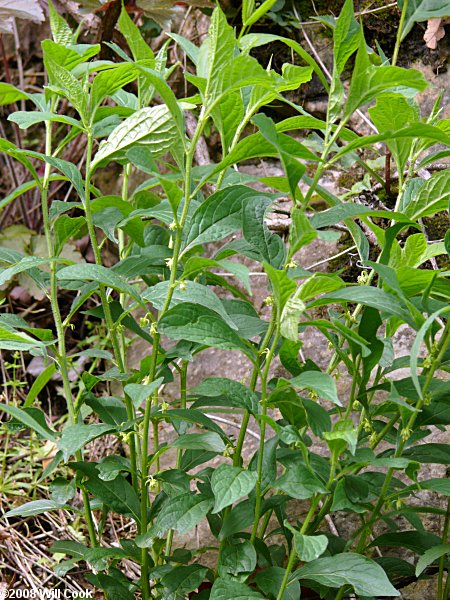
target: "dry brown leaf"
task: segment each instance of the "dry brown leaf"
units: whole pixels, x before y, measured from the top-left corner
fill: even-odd
[[[445,36],[445,32],[444,25],[450,23],[450,18],[434,18],[428,20],[427,24],[427,28],[424,35],[424,40],[427,47],[433,50],[437,48],[437,43]]]
[[[45,19],[42,9],[36,0],[0,0],[0,33],[13,33],[12,23],[12,19],[16,18],[28,20],[39,23],[44,21]]]

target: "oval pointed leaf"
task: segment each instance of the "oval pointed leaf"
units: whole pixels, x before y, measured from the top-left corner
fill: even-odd
[[[214,472],[211,479],[211,485],[215,500],[214,508],[212,512],[217,513],[226,507],[232,504],[241,497],[246,496],[252,491],[256,484],[257,476],[256,472],[247,470],[229,465],[224,464],[217,468]]]
[[[325,558],[320,558],[300,568],[294,575],[299,579],[310,579],[322,585],[333,588],[339,588],[344,585],[351,585],[357,594],[362,596],[377,597],[381,596],[398,597],[399,593],[391,584],[384,571],[377,563],[366,557],[353,553],[343,553]]]
[[[173,117],[165,104],[153,107],[147,107],[138,111],[118,125],[106,140],[101,143],[93,163],[95,165],[119,152],[129,148],[135,144],[145,144],[148,149],[156,156],[163,154],[169,150],[175,141],[177,134],[177,129]]]

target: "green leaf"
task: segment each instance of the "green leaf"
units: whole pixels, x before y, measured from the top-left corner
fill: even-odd
[[[304,145],[286,134],[280,134],[278,137],[278,144],[279,150],[260,133],[256,133],[248,136],[241,140],[217,166],[208,177],[210,177],[230,167],[243,161],[261,157],[278,157],[281,150],[285,155],[300,159],[318,162],[320,159]]]
[[[169,110],[165,105],[147,107],[137,111],[117,126],[107,139],[102,141],[93,162],[93,167],[106,159],[112,160],[115,156],[135,145],[142,144],[155,156],[160,156],[170,150],[177,138],[177,128]]]
[[[138,524],[140,521],[140,503],[135,491],[128,481],[121,475],[117,476],[114,480],[104,481],[100,478],[96,463],[88,462],[79,462],[75,463],[69,463],[70,467],[74,468],[79,472],[87,477],[87,480],[83,482],[83,486],[111,510],[115,512],[133,518]]]
[[[249,27],[258,21],[273,7],[277,0],[264,0],[258,7],[243,23],[243,27]]]
[[[237,407],[244,408],[254,414],[260,413],[259,400],[258,395],[243,384],[239,382],[226,378],[216,378],[214,377],[205,379],[197,386],[191,390],[191,393],[197,396],[214,398],[219,397],[224,397],[229,405]]]
[[[43,349],[42,343],[28,335],[22,332],[15,331],[12,327],[0,326],[0,349],[7,350],[17,350],[26,352],[38,348]]]
[[[270,232],[264,221],[265,214],[271,202],[269,199],[256,196],[251,196],[244,205],[243,214],[243,233],[245,240],[261,255],[261,262],[266,262],[275,268],[280,268],[283,266],[285,257],[285,248],[282,239],[277,235]]]
[[[209,27],[208,37],[201,48],[197,74],[206,79],[205,99],[203,103],[207,106],[215,100],[227,87],[227,78],[234,54],[234,50],[236,42],[233,28],[228,23],[225,15],[218,6],[214,11],[212,15]]]
[[[333,34],[334,49],[333,53],[335,68],[338,74],[342,74],[346,64],[351,55],[357,50],[360,40],[360,28],[354,16],[353,0],[346,0],[337,20]]]
[[[269,593],[272,598],[277,598],[285,575],[285,569],[277,566],[271,566],[258,572],[253,579],[259,588],[267,597]],[[300,590],[300,586],[298,581],[290,581],[284,592],[281,600],[299,600],[301,591]]]
[[[450,169],[446,169],[432,175],[419,190],[406,207],[404,211],[407,217],[414,221],[426,216],[430,216],[447,209],[450,198]]]
[[[419,559],[417,563],[415,573],[416,577],[419,577],[427,567],[438,559],[450,553],[450,544],[440,544],[425,551],[423,555]]]
[[[177,496],[169,498],[164,504],[156,519],[155,523],[150,531],[136,538],[136,543],[139,547],[143,548],[151,546],[152,540],[156,537],[162,537],[169,529],[173,529],[181,534],[185,534],[198,524],[206,515],[212,507],[214,501],[211,497],[196,493],[188,492]]]
[[[242,225],[242,216],[245,205],[253,198],[262,202],[266,202],[275,196],[257,191],[241,185],[236,185],[217,191],[201,204],[192,216],[188,233],[184,243],[183,253],[197,245],[220,240],[240,229]]]
[[[201,450],[206,450],[221,454],[225,449],[225,445],[221,437],[216,432],[208,432],[202,433],[185,434],[180,436],[172,442],[171,447],[173,448]]]
[[[190,40],[178,34],[170,32],[165,33],[178,44],[192,62],[196,67],[198,65],[199,55],[199,48],[193,44]]]
[[[71,455],[73,455],[91,441],[108,433],[115,429],[109,424],[91,424],[87,425],[83,424],[74,424],[66,427],[63,431],[62,435],[57,444],[58,449],[63,452],[63,460],[67,461]]]
[[[187,302],[205,307],[217,313],[233,330],[238,329],[233,321],[229,316],[218,296],[208,287],[192,281],[185,281],[182,287],[178,285],[173,292],[170,307],[171,308],[183,302]],[[158,283],[143,294],[143,298],[151,302],[157,310],[161,310],[164,305],[170,285],[168,281]]]
[[[56,510],[69,509],[71,507],[59,503],[52,500],[37,500],[35,501],[28,502],[16,508],[6,512],[3,516],[7,518],[19,516],[24,518]]]
[[[39,394],[44,388],[54,375],[56,371],[56,365],[53,361],[43,370],[35,380],[29,390],[23,406],[25,408],[31,407]]]
[[[19,89],[8,83],[0,82],[0,106],[14,103],[21,100],[28,99],[29,95]]]
[[[270,264],[264,264],[264,269],[268,275],[276,305],[280,311],[284,309],[289,299],[295,291],[297,287],[295,281],[289,278],[285,270],[276,270]]]
[[[263,114],[260,114],[255,116],[252,120],[258,127],[261,133],[268,142],[274,146],[279,153],[281,160],[289,182],[291,195],[294,200],[297,196],[297,187],[300,180],[305,172],[306,167],[289,154],[284,151],[282,146],[279,141],[282,134],[278,133],[274,123],[272,120]]]
[[[17,111],[8,116],[8,120],[17,124],[22,129],[26,129],[31,126],[44,121],[55,122],[59,122],[70,125],[77,128],[82,129],[82,125],[80,121],[64,115],[60,115],[49,112],[39,112]]]
[[[247,495],[252,491],[256,484],[257,477],[257,473],[253,471],[249,471],[244,469],[226,464],[221,464],[214,472],[211,479],[211,485],[215,500],[214,507],[212,513],[218,513],[224,508],[232,504],[239,499]]]
[[[103,284],[119,291],[127,294],[142,305],[143,303],[142,299],[133,287],[125,282],[122,278],[112,270],[101,265],[91,264],[76,264],[60,269],[57,273],[57,278],[62,281],[67,280],[72,281],[76,280],[87,281],[94,281],[98,283]]]
[[[116,92],[137,78],[138,73],[134,65],[130,63],[126,63],[100,72],[94,79],[91,90],[91,111],[95,112],[95,110],[105,98],[113,96]]]
[[[56,443],[56,435],[47,427],[45,427],[38,421],[28,412],[24,410],[11,405],[0,404],[0,409],[13,417],[25,425],[29,428],[41,435],[45,439]]]
[[[403,87],[413,90],[422,91],[429,85],[421,73],[411,68],[405,69],[394,66],[374,66],[370,61],[367,51],[366,43],[362,35],[357,55],[354,69],[347,100],[344,111],[344,116],[348,117],[354,113],[356,109],[367,104],[374,99],[380,94],[387,91],[394,91],[394,88]]]
[[[253,573],[257,562],[257,554],[253,545],[250,541],[246,540],[244,542],[225,546],[220,556],[220,560],[218,568],[219,575],[224,576],[228,574],[235,575]]]
[[[406,12],[406,16],[401,35],[401,40],[403,40],[411,30],[413,27],[415,22],[420,22],[435,18],[450,16],[450,8],[447,3],[443,2],[440,0],[409,0]],[[399,0],[398,3],[401,10],[403,7],[404,0]]]
[[[300,560],[308,563],[320,557],[325,551],[328,545],[328,538],[324,535],[309,536],[296,532],[294,535],[294,543],[297,554]]]
[[[154,53],[143,38],[139,29],[131,19],[124,5],[123,4],[118,22],[118,26],[120,31],[125,38],[135,61],[150,60],[154,60]]]
[[[329,374],[318,371],[304,371],[298,376],[290,380],[290,384],[300,389],[306,388],[313,391],[320,397],[329,400],[338,406],[342,406],[337,393],[336,384],[333,378]]]
[[[88,108],[87,95],[82,85],[72,73],[49,57],[44,54],[44,61],[48,74],[50,83],[57,88],[58,91],[68,99],[79,114],[84,124],[87,119]]]
[[[343,553],[325,558],[320,558],[302,567],[293,574],[297,579],[309,579],[327,587],[338,588],[347,584],[352,586],[358,595],[373,597],[381,596],[396,597],[400,594],[389,581],[383,569],[374,561],[361,555],[352,553]]]
[[[300,463],[296,463],[288,466],[284,474],[279,477],[274,483],[274,487],[283,491],[291,497],[296,499],[303,500],[310,498],[318,493],[326,495],[327,491],[322,482],[306,467]]]
[[[450,464],[450,458],[449,445],[437,443],[430,443],[428,444],[421,444],[407,449],[403,452],[403,456],[420,463],[431,464]]]
[[[124,386],[124,391],[131,399],[136,409],[139,409],[144,402],[147,401],[163,382],[163,378],[161,377],[155,380],[149,384],[128,384]]]
[[[394,130],[399,130],[413,124],[419,120],[419,115],[417,109],[405,97],[400,94],[392,93],[387,93],[378,97],[375,106],[368,109],[371,118],[380,133],[383,133]],[[387,141],[387,145],[396,163],[398,170],[403,172],[414,142],[413,138],[401,138]]]
[[[75,479],[68,480],[62,477],[57,477],[51,482],[50,486],[50,490],[51,496],[53,501],[59,504],[63,504],[72,499],[76,492],[76,486]]]
[[[345,419],[336,422],[333,428],[333,431],[324,432],[323,437],[327,442],[329,446],[336,455],[341,454],[345,449],[348,446],[352,455],[355,455],[358,438],[358,430],[350,419]]]
[[[239,350],[245,353],[249,357],[253,356],[251,350],[239,337],[233,329],[215,312],[200,305],[188,303],[182,303],[177,305],[166,313],[159,322],[158,327],[163,334],[172,339],[178,340],[182,339],[214,347],[230,350]]]
[[[260,599],[264,598],[253,588],[251,588],[235,580],[223,578],[217,578],[213,585],[210,596],[210,600],[250,600],[255,598]]]
[[[402,531],[390,532],[380,535],[373,540],[370,545],[374,546],[397,547],[406,548],[416,553],[420,553],[439,544],[440,539],[437,535],[424,531],[409,530],[411,531]]]
[[[161,578],[160,582],[164,589],[165,598],[171,598],[179,600],[186,598],[189,593],[198,589],[198,588],[205,579],[208,569],[198,564],[194,564],[186,566],[178,566],[172,569]]]
[[[55,242],[55,255],[58,256],[63,249],[66,242],[77,235],[86,222],[85,217],[70,217],[66,215],[61,215],[54,224]]]
[[[55,43],[65,46],[69,46],[72,42],[74,37],[73,33],[71,29],[64,19],[56,10],[51,0],[48,3],[49,13],[50,27],[51,29],[53,40]]]
[[[415,321],[410,314],[394,295],[388,293],[381,289],[364,286],[357,286],[336,290],[309,304],[308,308],[325,305],[335,301],[353,302],[360,303],[384,311],[389,315],[398,317],[410,325],[414,328],[416,327]]]

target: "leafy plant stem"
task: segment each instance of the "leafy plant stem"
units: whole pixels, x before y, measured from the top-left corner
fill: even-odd
[[[392,61],[392,66],[395,66],[397,62],[400,46],[402,39],[402,35],[408,7],[408,0],[403,0],[403,5],[400,19],[398,28],[396,41],[393,54]]]
[[[91,164],[93,145],[93,139],[92,132],[88,130],[87,135],[86,157],[85,170],[86,174],[85,183],[85,203],[84,203],[86,222],[96,264],[102,265],[101,251],[99,246],[93,221],[90,203],[91,189]],[[99,283],[99,293],[104,314],[106,324],[110,337],[116,362],[120,372],[124,374],[126,370],[116,329],[112,316],[104,283]],[[137,467],[135,436],[131,434],[129,443],[130,451],[130,460],[132,480],[135,490],[138,490]],[[134,420],[134,408],[130,398],[125,393],[125,403],[129,420]]]
[[[297,559],[297,555],[294,542],[292,546],[289,557],[282,583],[276,600],[282,600],[284,593],[289,582],[289,578],[294,566]],[[309,510],[307,514],[300,530],[300,534],[304,535],[308,529],[310,522],[314,515],[316,509],[321,499],[321,495],[316,495],[311,504]]]
[[[411,415],[405,428],[406,432],[411,431],[418,414],[419,414],[425,403],[424,399],[435,372],[438,368],[447,347],[450,341],[450,319],[448,319],[443,333],[439,343],[439,350],[436,357],[429,368],[426,373],[426,378],[422,390],[422,396],[416,404],[416,411]],[[395,469],[391,467],[387,472],[379,497],[369,520],[362,529],[360,538],[356,548],[356,552],[361,552],[365,545],[366,540],[370,532],[370,528],[377,518],[385,502],[386,497]],[[409,438],[405,437],[400,442],[394,456],[396,458],[400,457]]]
[[[185,193],[185,199],[181,217],[176,225],[176,229],[168,290],[164,304],[158,316],[158,320],[162,318],[169,308],[176,285],[177,268],[180,257],[183,230],[188,214],[190,202],[193,196],[191,189],[191,179],[192,167],[195,149],[205,124],[205,119],[200,116],[191,144],[186,156],[186,163],[184,187]],[[158,398],[156,391],[152,402],[149,398],[146,404],[143,423],[141,470],[141,534],[146,533],[148,528],[147,519],[148,495],[148,453],[151,412],[153,405],[157,404]],[[143,588],[143,599],[148,600],[150,590],[148,581],[149,557],[147,550],[143,547],[141,555],[141,576]],[[152,357],[149,371],[148,380],[150,384],[155,380],[158,361],[160,335],[156,329],[153,335]]]
[[[271,365],[280,335],[280,328],[279,317],[277,319],[274,338],[271,346],[267,353],[267,357],[261,379],[261,403],[262,409],[260,431],[260,441],[257,465],[257,479],[255,489],[255,514],[251,537],[251,541],[253,544],[257,534],[260,516],[262,497],[261,491],[262,483],[263,467],[265,440],[267,407],[267,382]],[[274,313],[278,313],[278,309],[274,308]]]
[[[61,314],[59,307],[56,274],[56,263],[53,259],[50,263],[50,303],[58,341],[58,352],[57,359],[61,374],[65,398],[68,410],[69,424],[75,424],[78,418],[74,406],[70,381],[65,340],[65,334]],[[43,219],[44,233],[46,239],[48,255],[50,259],[54,258],[55,251],[50,223],[48,194],[50,171],[50,164],[46,162],[41,192],[41,202]],[[94,547],[97,545],[97,538],[88,493],[81,484],[85,518],[91,543]],[[51,122],[47,121],[45,123],[46,131],[45,152],[49,157],[51,154],[52,142],[52,135]],[[83,461],[82,453],[80,449],[76,453],[76,461]]]
[[[235,451],[233,457],[233,466],[240,466],[242,462],[242,450],[250,417],[249,411],[245,411],[240,429]],[[275,316],[275,312],[273,312],[269,326],[265,336],[260,346],[260,353],[264,351],[271,339],[276,327]],[[253,369],[250,382],[250,386],[251,391],[255,391],[259,370],[259,363]]]
[[[181,366],[179,370],[180,378],[180,408],[185,410],[187,403],[187,374],[188,362],[183,359]],[[174,532],[172,528],[168,533],[166,542],[165,555],[169,556],[171,552]],[[176,469],[180,469],[182,458],[183,453],[182,449],[178,449],[176,459]]]

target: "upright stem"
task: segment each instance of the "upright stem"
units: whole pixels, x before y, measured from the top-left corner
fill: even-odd
[[[194,154],[197,143],[202,133],[206,120],[205,115],[200,115],[199,121],[186,156],[186,163],[184,187],[185,197],[182,214],[179,220],[175,217],[175,225],[176,229],[171,266],[168,290],[163,307],[158,316],[158,321],[162,318],[169,308],[176,285],[177,268],[180,258],[183,236],[183,231],[188,215],[189,207],[193,196],[191,177]],[[149,497],[148,472],[149,465],[148,459],[149,438],[152,406],[157,405],[158,399],[157,391],[153,397],[147,401],[144,415],[142,441],[141,468],[141,524],[140,533],[143,534],[147,532],[148,525],[147,520],[147,513]],[[149,556],[147,550],[143,547],[141,555],[141,577],[144,600],[149,597],[150,591],[148,578],[149,564]],[[152,355],[148,378],[150,383],[156,379],[160,339],[160,335],[156,328],[153,337]]]
[[[443,356],[450,341],[450,319],[448,319],[439,344],[439,351],[431,366],[426,373],[426,378],[422,390],[422,398],[416,403],[416,411],[412,413],[406,427],[406,432],[411,430],[425,403],[424,399],[428,391],[428,388],[433,378],[434,373],[438,369]],[[386,495],[395,470],[394,468],[390,468],[387,472],[386,477],[377,502],[372,512],[370,520],[365,524],[359,541],[356,548],[356,552],[361,552],[364,548],[366,540],[370,532],[370,528],[377,518],[384,504]],[[407,442],[407,438],[400,440],[397,450],[394,455],[395,458],[401,457],[402,453]]]
[[[65,341],[65,334],[58,301],[56,273],[55,249],[53,241],[53,237],[50,224],[48,194],[50,171],[50,164],[46,162],[41,194],[41,200],[44,232],[47,245],[47,250],[50,261],[50,303],[57,336],[58,345],[57,360],[63,384],[63,388],[67,406],[69,419],[69,424],[76,424],[78,417],[74,405],[70,380]],[[90,505],[88,492],[81,486],[85,517],[91,543],[94,547],[98,544],[96,532]],[[51,122],[45,121],[46,130],[45,155],[51,156],[52,137]],[[82,451],[78,450],[75,455],[78,462],[83,460]]]
[[[403,4],[402,11],[398,28],[397,36],[393,54],[392,62],[392,66],[395,66],[397,62],[400,46],[402,39],[402,35],[408,7],[408,0],[403,0]]]
[[[257,534],[260,516],[262,499],[261,495],[262,491],[262,485],[263,467],[265,440],[267,407],[267,382],[272,361],[280,335],[279,326],[278,309],[274,308],[274,312],[277,316],[277,322],[275,330],[275,335],[272,344],[268,353],[263,373],[261,379],[261,401],[262,409],[260,431],[260,440],[257,464],[257,479],[255,489],[255,510],[254,521],[251,536],[251,542],[254,543]]]
[[[102,259],[100,247],[97,240],[95,228],[93,221],[90,198],[91,178],[91,165],[93,145],[93,140],[92,131],[87,131],[87,143],[85,168],[86,172],[85,183],[85,194],[84,207],[87,226],[96,265],[102,265]],[[106,293],[105,284],[99,283],[99,292],[105,320],[113,348],[114,356],[120,372],[125,373],[126,371],[124,359],[122,353],[116,328],[114,324],[108,299]],[[129,442],[131,473],[133,486],[138,492],[137,464],[135,436],[131,435]],[[125,403],[127,412],[127,416],[130,421],[134,420],[134,408],[131,400],[125,393]]]

